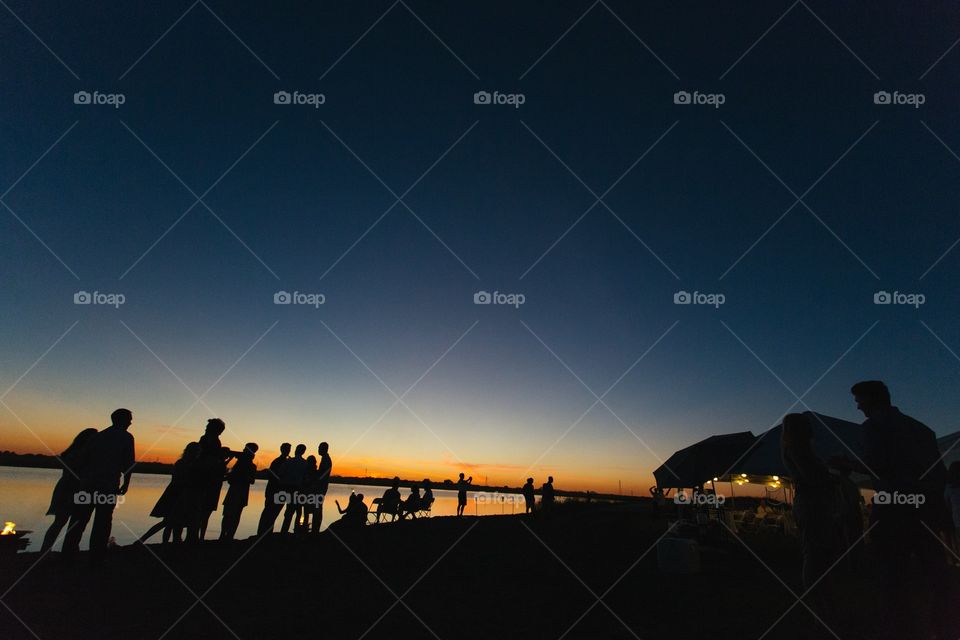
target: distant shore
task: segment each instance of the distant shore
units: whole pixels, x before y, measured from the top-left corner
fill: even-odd
[[[0,467],[51,469],[60,469],[61,465],[55,456],[42,454],[20,454],[9,451],[0,451]],[[555,495],[591,501],[641,502],[651,500],[645,496],[634,496],[586,491],[571,491],[556,488]],[[331,475],[331,483],[345,485],[357,485],[387,487],[393,483],[393,478],[375,477],[362,477]],[[173,464],[143,461],[137,463],[133,470],[135,474],[171,475],[173,468]],[[521,494],[521,487],[482,485],[474,483],[470,487],[470,492],[478,492],[512,494]],[[455,483],[450,479],[434,480],[433,488],[444,490],[456,490]],[[422,479],[400,479],[400,486],[406,488],[422,483]],[[267,468],[261,468],[256,475],[258,479],[267,479]]]

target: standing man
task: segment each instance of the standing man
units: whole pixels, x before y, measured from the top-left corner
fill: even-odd
[[[257,468],[253,461],[258,448],[257,443],[247,443],[227,476],[228,489],[223,504],[223,510],[221,530],[219,539],[229,541],[234,539],[240,520],[243,509],[247,506],[250,486],[254,484]]]
[[[881,607],[885,620],[882,627],[891,638],[914,637],[926,622],[910,604],[917,591],[931,604],[930,610],[938,637],[955,638],[956,631],[947,629],[949,584],[943,552],[937,535],[946,513],[943,498],[946,475],[934,433],[922,423],[902,413],[892,404],[888,388],[882,381],[863,381],[850,388],[858,408],[866,418],[863,424],[864,465],[852,464],[857,470],[874,476],[874,487],[882,499],[875,496],[871,511],[871,534],[881,581]]]
[[[521,492],[525,500],[525,513],[533,513],[535,509],[535,491],[533,482],[534,482],[533,478],[527,478],[526,482],[523,486]]]
[[[327,442],[320,442],[318,449],[319,459],[314,494],[317,498],[319,503],[315,505],[314,517],[312,525],[312,533],[318,533],[321,527],[323,511],[323,503],[328,489],[332,468],[332,460],[328,452],[329,446]]]
[[[135,450],[134,437],[128,431],[133,419],[131,410],[120,408],[111,413],[111,425],[95,434],[82,454],[82,459],[78,465],[82,489],[74,495],[74,508],[62,548],[64,554],[72,554],[78,551],[81,537],[92,515],[94,519],[89,542],[89,550],[98,556],[106,551],[112,527],[112,516],[119,496],[123,496],[128,490],[135,461]]]
[[[458,492],[458,500],[457,515],[458,517],[462,516],[467,504],[467,488],[472,482],[472,476],[468,479],[465,480],[465,474],[460,472],[457,484]]]
[[[258,526],[258,535],[272,532],[277,518],[282,508],[282,504],[277,501],[276,496],[280,488],[280,476],[282,468],[289,457],[291,447],[291,443],[282,443],[279,456],[273,460],[269,466],[267,476],[267,482],[265,490],[265,502]]]
[[[548,476],[548,481],[542,485],[541,492],[541,509],[547,511],[554,505],[554,493],[553,482],[554,480],[552,476]]]
[[[286,461],[281,472],[281,492],[286,500],[286,504],[281,529],[281,533],[288,533],[292,521],[296,518],[294,525],[294,531],[299,530],[300,522],[303,511],[303,495],[302,491],[309,467],[304,455],[306,451],[306,445],[301,443],[296,446],[294,456]]]

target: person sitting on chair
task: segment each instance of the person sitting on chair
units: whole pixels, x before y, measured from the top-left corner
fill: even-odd
[[[399,507],[398,514],[401,520],[409,515],[416,520],[416,513],[421,507],[422,499],[420,493],[419,485],[412,485],[410,493],[407,498]]]

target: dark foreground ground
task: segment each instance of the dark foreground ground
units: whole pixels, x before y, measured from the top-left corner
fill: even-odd
[[[551,640],[574,638],[710,639],[805,638],[811,616],[796,600],[801,593],[798,552],[794,545],[773,534],[733,540],[703,553],[703,572],[693,576],[664,575],[657,570],[656,550],[649,549],[666,529],[666,522],[634,507],[594,505],[563,506],[549,519],[520,517],[441,518],[370,527],[348,536],[326,532],[312,538],[277,536],[225,545],[210,541],[199,546],[134,546],[113,550],[104,566],[92,567],[85,552],[69,566],[57,555],[21,554],[0,564],[0,632],[3,638],[89,638],[125,640],[171,638],[247,639],[274,638],[531,638]],[[873,639],[874,595],[868,582],[846,585],[844,597],[834,602],[842,612],[831,625],[841,640]]]

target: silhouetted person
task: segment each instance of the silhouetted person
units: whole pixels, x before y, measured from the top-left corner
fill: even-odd
[[[320,530],[322,521],[322,513],[323,501],[328,490],[333,465],[332,460],[329,454],[329,446],[327,442],[321,442],[318,447],[319,460],[318,464],[317,475],[314,485],[314,495],[317,499],[312,526],[312,532],[317,534]]]
[[[432,482],[428,479],[424,479],[422,484],[423,488],[423,492],[421,498],[421,503],[420,510],[430,510],[435,499],[432,490]]]
[[[527,479],[521,490],[523,496],[525,501],[525,513],[533,513],[535,509],[535,495],[534,480],[532,477]]]
[[[282,443],[280,450],[280,455],[271,462],[268,468],[264,507],[258,525],[258,535],[273,531],[276,519],[282,509],[283,503],[276,499],[281,487],[281,474],[283,466],[289,457],[291,447],[291,443]]]
[[[79,465],[81,469],[81,490],[77,492],[75,502],[62,549],[65,554],[72,554],[79,550],[79,544],[84,530],[91,517],[94,516],[89,545],[90,550],[98,555],[106,551],[112,527],[112,518],[118,495],[124,495],[128,490],[135,461],[135,439],[128,431],[133,419],[132,411],[122,408],[111,413],[111,426],[98,432],[81,451]]]
[[[306,457],[307,469],[304,480],[298,493],[294,523],[294,531],[300,533],[309,532],[317,508],[318,498],[315,492],[318,475],[317,458],[312,455]]]
[[[88,428],[79,433],[65,451],[58,456],[58,461],[63,470],[61,477],[56,484],[53,490],[50,505],[45,515],[54,515],[54,520],[46,532],[41,547],[41,552],[45,552],[52,548],[60,532],[67,524],[73,512],[75,501],[75,495],[81,488],[81,470],[79,466],[81,451],[99,431],[94,428]]]
[[[805,589],[817,588],[812,594],[813,607],[821,618],[827,617],[826,611],[834,594],[832,575],[829,571],[835,560],[844,549],[843,527],[839,517],[841,506],[839,502],[838,481],[812,449],[813,430],[807,415],[794,413],[784,416],[781,437],[781,456],[793,482],[795,491],[793,512],[800,534],[802,558],[802,578]],[[817,620],[810,620],[816,628]]]
[[[255,482],[257,468],[253,461],[259,446],[255,443],[247,443],[231,469],[227,476],[228,489],[223,504],[223,512],[220,537],[221,540],[233,540],[239,524],[242,512],[248,502],[250,486]]]
[[[402,502],[399,509],[398,514],[401,520],[402,520],[408,515],[415,519],[416,517],[416,513],[421,507],[421,498],[419,486],[413,485],[407,499]]]
[[[354,530],[361,529],[366,524],[367,520],[368,509],[363,501],[363,494],[352,494],[349,499],[348,505],[346,509],[342,508],[338,501],[334,500],[339,513],[342,515],[341,519],[331,525],[329,529],[339,534],[342,530]]]
[[[297,504],[301,499],[299,494],[305,479],[308,468],[304,454],[306,450],[306,445],[298,444],[295,450],[295,457],[287,459],[281,470],[281,493],[286,501],[281,529],[282,534],[289,532],[291,522],[295,514],[299,520],[302,504]]]
[[[849,560],[848,565],[858,571],[862,570],[864,546],[861,541],[864,533],[863,520],[863,513],[864,500],[859,488],[850,477],[850,469],[845,467],[838,470],[838,479],[842,509],[840,513],[844,542],[844,550],[853,547],[847,556]]]
[[[914,601],[918,598],[928,604],[933,623],[941,638],[954,638],[958,635],[948,622],[949,586],[943,550],[934,532],[941,530],[946,511],[943,501],[946,471],[942,464],[934,433],[922,423],[902,413],[892,404],[887,386],[879,380],[856,383],[851,389],[859,409],[867,417],[863,425],[864,451],[863,463],[851,462],[852,467],[864,473],[875,474],[874,487],[877,491],[871,510],[871,535],[881,582],[882,629],[891,638],[919,637],[926,618]]]
[[[401,497],[399,489],[399,485],[400,481],[398,477],[394,477],[391,487],[384,491],[379,503],[376,516],[376,522],[379,523],[381,515],[393,515],[395,520],[398,514],[401,502]]]
[[[199,462],[205,478],[202,490],[199,529],[195,538],[203,541],[211,514],[219,508],[220,494],[227,470],[227,461],[238,454],[222,446],[219,436],[225,431],[225,423],[219,418],[208,419],[204,434],[199,441],[201,448]]]
[[[950,548],[953,552],[954,557],[949,559],[960,566],[960,560],[956,560],[956,555],[960,553],[960,461],[954,461],[949,465],[947,484],[944,494],[946,504],[950,515],[950,519],[953,526],[948,535]]]
[[[199,516],[199,492],[201,484],[197,462],[200,454],[200,443],[191,441],[185,448],[179,460],[175,463],[170,481],[150,513],[150,516],[162,518],[161,522],[154,525],[139,538],[139,542],[144,543],[157,532],[163,531],[162,541],[166,543],[171,541],[182,542],[182,529],[195,530]]]
[[[548,511],[554,504],[555,499],[553,483],[554,480],[552,476],[548,476],[548,481],[541,486],[541,501],[540,506],[541,510]]]
[[[465,479],[464,473],[460,473],[457,484],[458,494],[457,516],[459,517],[463,515],[465,509],[467,504],[467,488],[472,482],[472,475],[469,479]]]

